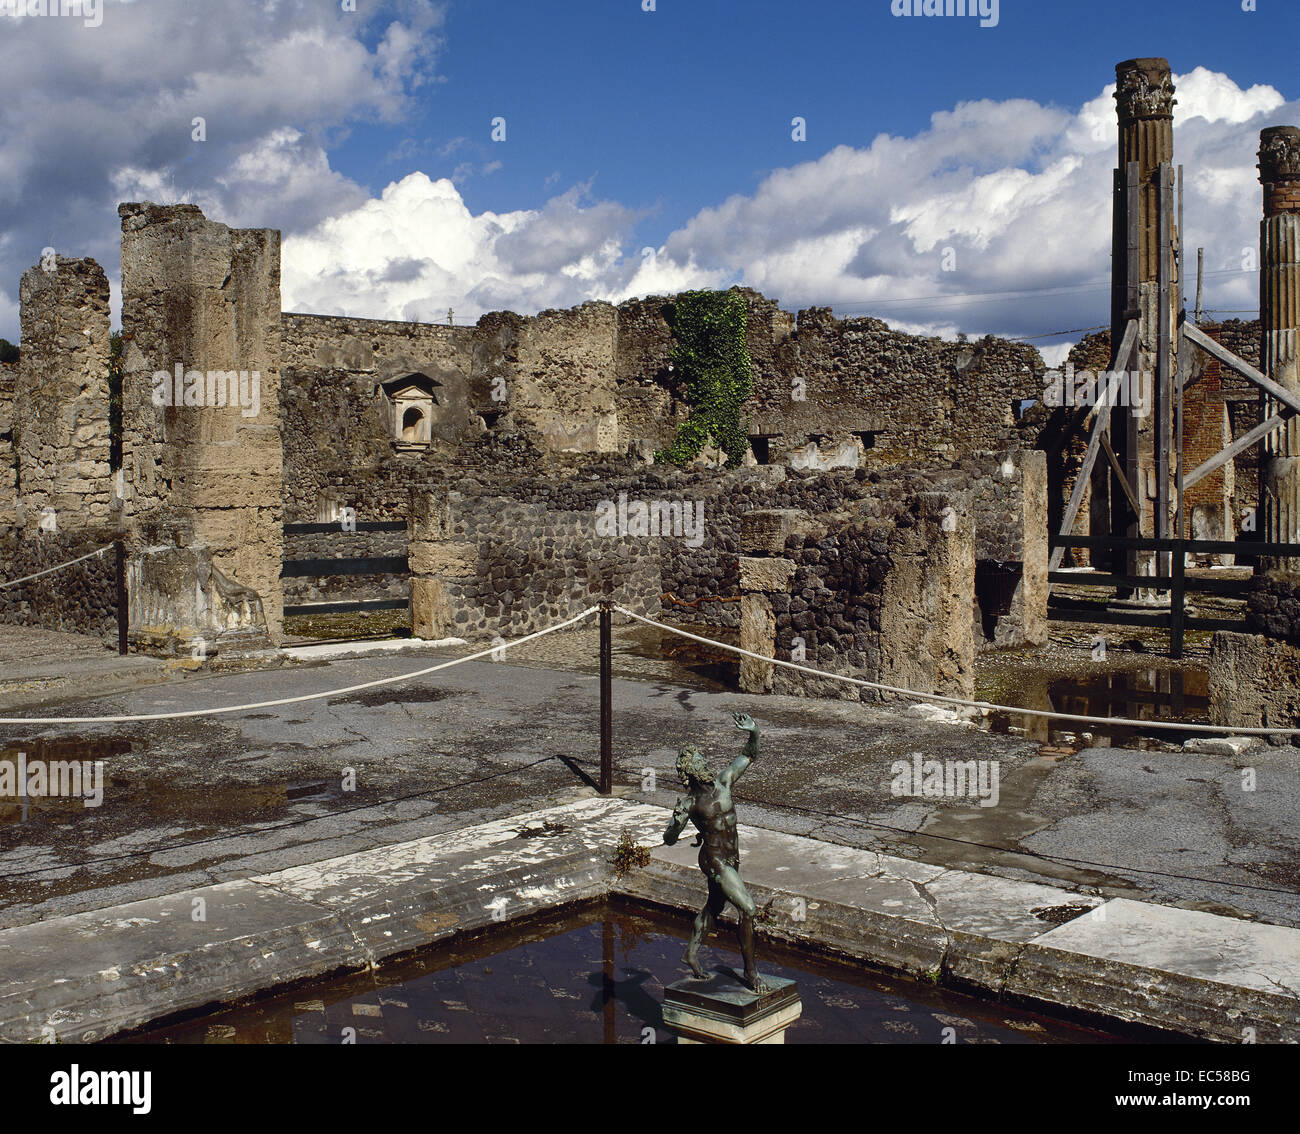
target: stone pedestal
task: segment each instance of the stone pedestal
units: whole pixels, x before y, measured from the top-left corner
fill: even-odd
[[[785,1030],[801,1015],[802,1005],[795,981],[765,976],[770,991],[757,995],[728,974],[714,973],[706,980],[685,979],[665,988],[664,1023],[677,1034],[680,1043],[757,1044],[780,1044],[785,1042]]]

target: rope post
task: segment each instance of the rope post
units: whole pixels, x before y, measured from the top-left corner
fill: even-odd
[[[127,603],[126,570],[124,541],[118,540],[114,542],[115,563],[116,605],[119,655],[126,656],[128,652],[128,619],[129,615]]]
[[[599,795],[612,795],[613,760],[612,755],[612,611],[610,602],[602,600],[599,605],[600,645],[600,757]]]

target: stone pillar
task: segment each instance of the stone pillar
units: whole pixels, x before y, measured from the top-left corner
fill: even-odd
[[[974,694],[975,656],[973,623],[975,555],[971,494],[967,492],[918,492],[910,499],[889,540],[888,556],[892,566],[880,585],[880,671],[876,681],[903,688],[968,698]]]
[[[440,640],[465,635],[468,630],[469,618],[462,592],[461,580],[470,580],[476,575],[478,555],[475,544],[456,538],[452,515],[450,493],[413,493],[408,520],[408,553],[411,576],[412,637],[430,640]]]
[[[745,552],[738,560],[741,604],[740,647],[753,653],[775,658],[777,631],[776,604],[782,604],[787,613],[795,563],[783,555],[787,538],[793,533],[806,530],[808,516],[796,510],[774,509],[749,512],[742,519],[742,546]],[[776,666],[751,658],[741,656],[740,689],[747,692],[769,693],[773,691]]]
[[[1161,58],[1138,58],[1117,64],[1118,166],[1121,185],[1125,184],[1127,165],[1133,161],[1139,166],[1138,287],[1140,328],[1135,370],[1155,381],[1159,344],[1159,271],[1161,251],[1159,225],[1160,163],[1173,161],[1173,126],[1174,88],[1168,62]],[[1147,491],[1148,478],[1154,475],[1154,443],[1157,426],[1169,432],[1169,406],[1165,414],[1136,419],[1123,405],[1112,409],[1112,440],[1142,508],[1137,527],[1142,536],[1154,535],[1154,494]],[[1130,283],[1126,276],[1126,217],[1120,211],[1112,272],[1116,290],[1112,315],[1112,343],[1118,347],[1126,322],[1123,306]],[[1144,563],[1142,573],[1147,573],[1154,564],[1153,553],[1117,553],[1115,568]],[[1171,271],[1169,295],[1171,328],[1175,326],[1180,290]],[[1116,484],[1111,489],[1112,513],[1128,510],[1126,498]],[[1173,374],[1172,345],[1167,365]],[[1176,221],[1170,225],[1171,240]]]
[[[59,256],[23,273],[20,289],[22,338],[20,367],[13,406],[13,436],[16,453],[21,527],[26,531],[73,531],[110,525],[113,505],[110,469],[109,372],[110,339],[109,286],[102,268],[92,259],[72,259]]]
[[[280,233],[274,230],[238,230],[207,220],[195,205],[165,206],[121,204],[124,355],[123,410],[123,493],[132,536],[132,579],[149,586],[147,546],[176,541],[212,564],[241,595],[239,610],[261,611],[266,637],[275,645],[281,640],[282,458],[279,412],[280,320]],[[183,381],[178,405],[175,378],[178,368]],[[245,633],[256,627],[230,624]]]
[[[1261,131],[1258,169],[1263,189],[1263,216],[1260,241],[1260,311],[1261,333],[1260,368],[1265,375],[1289,390],[1300,394],[1300,374],[1296,374],[1300,323],[1300,127],[1278,125]],[[1295,417],[1265,438],[1260,480],[1260,508],[1263,539],[1270,542],[1300,542],[1300,419]],[[1265,566],[1293,573],[1300,572],[1300,560],[1269,560]],[[1262,420],[1276,412],[1278,402],[1261,393]]]
[[[1117,83],[1116,97],[1119,128],[1118,164],[1122,178],[1129,162],[1137,162],[1140,168],[1139,276],[1142,283],[1152,283],[1157,279],[1159,247],[1157,223],[1158,193],[1157,174],[1160,163],[1173,161],[1173,107],[1176,103],[1169,63],[1163,58],[1138,58],[1119,63],[1116,67]]]

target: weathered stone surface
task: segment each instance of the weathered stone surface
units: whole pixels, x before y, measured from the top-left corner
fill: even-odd
[[[794,561],[782,558],[758,558],[742,556],[738,558],[741,590],[766,592],[781,591],[789,592],[795,569]]]
[[[775,657],[776,623],[770,600],[764,594],[746,593],[741,601],[740,645],[742,649],[769,657]],[[742,655],[740,667],[740,688],[747,692],[766,693],[772,691],[775,666]]]
[[[96,261],[55,256],[24,273],[20,288],[22,343],[20,368],[13,405],[12,428],[26,532],[35,531],[45,510],[53,508],[60,531],[69,531],[109,525],[113,509],[110,478],[109,379],[110,324],[108,280]]]
[[[409,567],[414,574],[451,578],[463,578],[474,575],[477,565],[477,548],[471,542],[416,540],[411,542],[409,552]]]
[[[779,554],[784,551],[789,535],[804,533],[808,524],[808,517],[805,513],[791,509],[764,509],[749,512],[743,518],[741,532],[741,542],[747,552],[759,554]]]
[[[122,220],[123,331],[129,342],[124,354],[123,443],[125,504],[128,520],[137,532],[143,524],[183,522],[192,548],[202,548],[233,583],[255,593],[262,608],[267,636],[277,645],[281,635],[282,460],[279,401],[280,333],[280,237],[273,230],[235,230],[209,220],[193,205],[124,204],[118,209]],[[173,375],[178,364],[184,372],[241,372],[237,404],[154,405],[155,374]],[[184,611],[174,617],[152,618],[151,623],[186,623]],[[163,598],[154,591],[150,604]],[[140,551],[137,534],[133,557]]]
[[[1208,668],[1209,719],[1214,724],[1243,727],[1300,727],[1300,647],[1262,636],[1219,631],[1214,634]]]

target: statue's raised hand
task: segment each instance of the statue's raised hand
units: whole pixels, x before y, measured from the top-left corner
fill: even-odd
[[[743,731],[754,731],[757,727],[754,721],[749,715],[742,713],[736,713],[732,715],[736,728]]]

